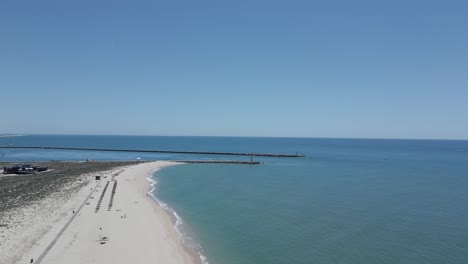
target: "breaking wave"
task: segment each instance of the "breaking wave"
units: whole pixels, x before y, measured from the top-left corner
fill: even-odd
[[[155,169],[147,179],[152,189],[148,193],[159,205],[159,206],[168,212],[173,216],[175,220],[174,227],[179,239],[184,246],[197,253],[200,259],[201,263],[205,264],[209,264],[207,257],[203,255],[203,251],[200,244],[194,241],[194,239],[183,232],[183,221],[181,217],[177,213],[177,212],[170,207],[165,203],[158,199],[154,194],[157,186],[158,182],[153,178],[155,174],[159,169]]]

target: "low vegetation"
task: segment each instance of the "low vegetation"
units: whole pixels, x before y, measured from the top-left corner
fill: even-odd
[[[69,186],[73,186],[73,189],[66,190],[72,193],[87,183],[78,175],[96,173],[100,171],[109,170],[116,167],[134,164],[137,162],[38,162],[33,164],[49,167],[49,171],[26,175],[4,174],[0,174],[0,214],[8,210],[31,204],[35,201],[42,199]],[[12,166],[16,163],[5,163],[0,162],[1,169],[5,166]]]

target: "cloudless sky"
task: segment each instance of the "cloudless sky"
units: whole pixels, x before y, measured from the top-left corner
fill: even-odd
[[[168,135],[328,137],[468,139],[468,1],[207,1],[3,1],[0,6],[0,133]]]

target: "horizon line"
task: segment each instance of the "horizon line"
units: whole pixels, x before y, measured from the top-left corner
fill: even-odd
[[[133,136],[136,137],[202,137],[235,138],[284,138],[295,139],[293,138],[302,139],[344,139],[367,140],[412,140],[449,141],[468,141],[468,139],[458,139],[436,138],[394,138],[364,137],[315,137],[293,136],[233,136],[223,135],[219,136],[205,135],[159,135],[137,134],[78,134],[67,134],[45,133],[35,133],[31,134],[21,133],[1,133],[0,137],[6,137],[29,136],[116,136],[129,137]]]

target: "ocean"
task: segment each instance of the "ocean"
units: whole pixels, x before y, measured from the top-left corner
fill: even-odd
[[[468,263],[468,141],[348,139],[200,137],[78,136],[51,136],[0,137],[0,145],[117,148],[280,153],[293,154],[305,154],[306,158],[256,158],[263,165],[188,164],[164,168],[154,173],[151,179],[155,182],[153,194],[180,218],[177,228],[185,244],[201,253],[209,264],[288,263],[344,263],[348,264],[401,263]],[[143,160],[206,159],[232,159],[236,157],[197,155],[44,150],[0,149],[0,161],[85,160],[133,160],[138,157]],[[249,156],[236,158],[249,161]]]

